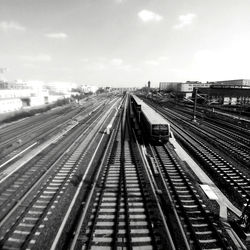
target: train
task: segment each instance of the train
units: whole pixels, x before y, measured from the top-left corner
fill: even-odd
[[[132,94],[131,95],[131,100],[133,109],[137,116],[138,122],[142,125],[143,125],[144,129],[147,134],[148,138],[152,141],[159,142],[167,142],[171,136],[171,132],[170,123],[162,116],[138,97],[136,95]]]

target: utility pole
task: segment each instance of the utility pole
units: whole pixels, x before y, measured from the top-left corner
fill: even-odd
[[[195,99],[194,104],[193,114],[193,118],[192,121],[195,122],[196,122],[196,112],[197,98],[197,92],[198,88],[195,87],[194,90]]]

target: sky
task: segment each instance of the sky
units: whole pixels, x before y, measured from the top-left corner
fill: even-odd
[[[174,81],[210,81],[234,79],[250,79],[250,0],[177,0],[173,1],[167,0],[0,0],[0,73],[3,72],[6,80],[20,79],[47,82],[73,82],[101,86],[126,87],[143,87],[150,80],[153,87],[158,87],[159,82]]]

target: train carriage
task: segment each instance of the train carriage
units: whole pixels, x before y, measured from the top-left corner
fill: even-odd
[[[135,95],[131,95],[132,97],[133,105],[138,118],[140,123],[143,123],[144,127],[145,127],[146,131],[150,137],[151,140],[156,141],[160,141],[165,142],[169,140],[170,134],[170,126],[169,122],[152,108],[149,106],[142,100],[136,96]]]

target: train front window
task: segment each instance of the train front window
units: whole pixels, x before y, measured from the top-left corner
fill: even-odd
[[[167,135],[169,132],[168,126],[166,125],[160,125],[161,134],[163,135]]]
[[[159,125],[152,125],[152,135],[159,135],[160,133],[160,129]]]
[[[168,135],[169,132],[168,127],[169,126],[164,125],[152,125],[152,135]]]

